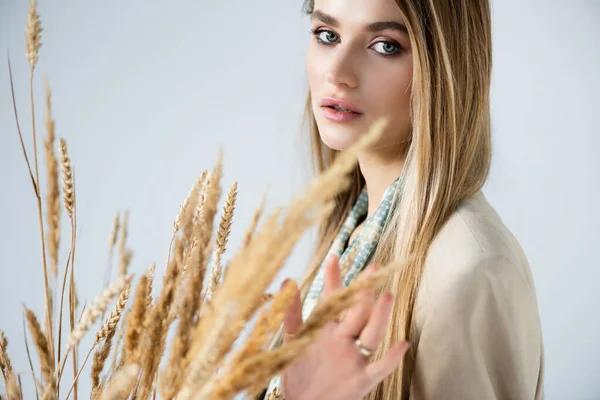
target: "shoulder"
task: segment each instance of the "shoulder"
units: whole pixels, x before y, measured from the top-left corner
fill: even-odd
[[[493,290],[492,295],[503,298],[510,297],[513,301],[530,303],[537,309],[534,286],[528,261],[518,241],[504,223],[482,192],[478,192],[475,196],[463,202],[451,215],[433,240],[428,251],[422,276],[417,305],[417,320],[424,317],[430,307],[452,300],[474,300],[481,296],[489,295],[489,291]]]
[[[481,192],[472,198],[464,202],[450,217],[431,244],[427,256],[416,302],[413,323],[413,340],[416,350],[414,375],[411,387],[411,398],[479,399],[484,398],[543,398],[543,345],[535,291],[528,263],[520,245]]]

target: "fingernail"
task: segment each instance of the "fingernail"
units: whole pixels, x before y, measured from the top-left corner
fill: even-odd
[[[290,281],[290,279],[288,278],[286,279],[282,282],[282,283],[280,287],[280,290],[283,290],[285,287]]]

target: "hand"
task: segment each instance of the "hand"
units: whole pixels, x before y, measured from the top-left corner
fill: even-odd
[[[377,384],[394,371],[408,348],[408,342],[398,342],[379,360],[370,364],[367,356],[361,354],[355,340],[359,339],[363,346],[374,351],[383,339],[387,328],[388,319],[392,306],[392,295],[388,292],[382,293],[376,301],[374,291],[364,291],[360,296],[359,303],[347,310],[342,322],[332,321],[325,326],[314,343],[307,348],[303,356],[284,370],[281,375],[281,389],[286,400],[350,400],[361,399],[375,388]],[[284,317],[284,342],[290,339],[302,324],[302,307],[300,298],[298,294]],[[335,290],[342,288],[338,257],[332,257],[326,265],[324,286],[321,299],[327,298]],[[368,266],[358,278],[375,271],[377,267],[373,264]]]

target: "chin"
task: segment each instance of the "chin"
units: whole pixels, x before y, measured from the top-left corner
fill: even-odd
[[[357,132],[352,132],[352,130],[347,127],[335,126],[327,126],[323,127],[319,126],[320,137],[323,143],[328,147],[333,150],[340,151],[344,151],[356,142],[358,138]]]

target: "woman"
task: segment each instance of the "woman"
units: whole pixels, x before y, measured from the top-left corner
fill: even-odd
[[[292,306],[284,320],[284,339],[295,332],[319,299],[341,285],[348,285],[367,264],[384,265],[413,254],[413,262],[395,272],[378,296],[370,293],[340,321],[330,323],[305,355],[270,383],[267,398],[283,397],[289,400],[343,399],[543,399],[543,345],[534,285],[527,260],[519,245],[480,191],[489,172],[491,153],[489,88],[492,62],[490,7],[488,0],[310,0],[305,4],[313,29],[307,56],[309,91],[307,106],[318,170],[325,170],[338,153],[353,143],[380,117],[389,121],[378,143],[360,155],[352,188],[338,197],[338,207],[320,229],[317,257],[327,256],[321,267],[309,273],[310,290]],[[402,360],[406,340],[412,345]],[[342,275],[337,263],[347,265]]]

